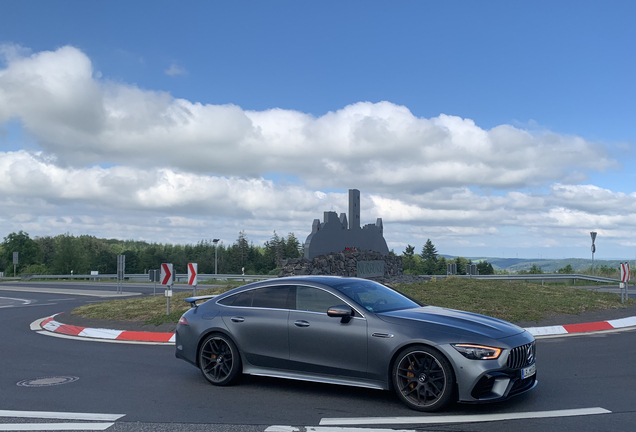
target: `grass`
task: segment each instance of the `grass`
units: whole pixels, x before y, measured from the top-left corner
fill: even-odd
[[[165,323],[176,323],[184,312],[190,308],[190,304],[185,302],[184,299],[192,296],[192,291],[180,292],[173,292],[171,299],[171,313],[167,315],[167,300],[161,289],[157,296],[123,299],[89,304],[74,309],[71,314],[86,318],[116,321],[132,321],[158,325]],[[197,290],[197,296],[220,294],[241,284],[229,284],[210,288]]]
[[[564,286],[545,286],[517,281],[500,281],[454,278],[446,278],[439,281],[407,285],[397,285],[397,289],[426,304],[478,313],[491,316],[513,322],[528,321],[538,321],[545,317],[560,314],[580,314],[581,312],[622,308],[636,304],[636,301],[630,298],[624,303],[620,303],[620,295]]]
[[[636,301],[630,298],[622,305],[620,301],[620,295],[554,285],[546,286],[516,281],[496,281],[458,278],[446,278],[440,281],[396,286],[397,289],[425,304],[479,313],[513,322],[530,321],[538,321],[545,317],[558,314],[577,314],[588,311],[615,309],[635,305]],[[171,300],[171,314],[167,315],[165,296],[147,297],[108,301],[86,305],[73,310],[71,314],[89,318],[122,321],[134,321],[158,325],[165,323],[176,323],[180,317],[190,306],[184,299],[193,295],[189,292],[175,293]],[[241,284],[236,284],[197,290],[197,295],[220,294]]]

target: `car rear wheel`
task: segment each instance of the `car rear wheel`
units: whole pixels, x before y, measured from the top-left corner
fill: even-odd
[[[238,350],[232,340],[227,336],[220,334],[213,334],[206,337],[201,346],[199,354],[199,366],[205,378],[212,384],[221,386],[233,384],[239,376],[241,366],[240,356]]]
[[[418,345],[406,349],[399,354],[394,364],[392,374],[393,384],[398,397],[410,408],[421,411],[435,411],[441,409],[451,401],[454,392],[455,380],[452,368],[446,358],[439,352],[429,347],[422,345]]]

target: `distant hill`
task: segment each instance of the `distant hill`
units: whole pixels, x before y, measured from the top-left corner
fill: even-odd
[[[533,259],[511,258],[483,257],[464,257],[475,263],[483,261],[490,262],[495,270],[506,270],[512,272],[517,272],[523,270],[528,270],[534,265],[542,269],[543,272],[549,273],[558,271],[560,269],[570,265],[574,271],[591,269],[592,263],[591,259],[568,258],[566,259]],[[594,264],[595,268],[602,266],[618,269],[620,264],[625,260],[594,260]],[[447,259],[455,259],[455,256],[443,255]],[[630,265],[635,265],[634,260],[632,260]]]

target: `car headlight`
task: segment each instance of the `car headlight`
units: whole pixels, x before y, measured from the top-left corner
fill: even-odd
[[[453,347],[465,357],[469,359],[478,360],[483,360],[496,359],[501,355],[502,349],[494,347],[485,346],[469,344],[452,344]]]

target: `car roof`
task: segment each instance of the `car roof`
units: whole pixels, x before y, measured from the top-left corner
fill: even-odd
[[[351,282],[365,280],[360,278],[338,276],[316,275],[309,275],[305,276],[293,276],[270,279],[254,282],[243,286],[240,288],[247,287],[256,287],[271,284],[280,285],[296,283],[311,283],[325,285],[330,287],[351,281]]]

